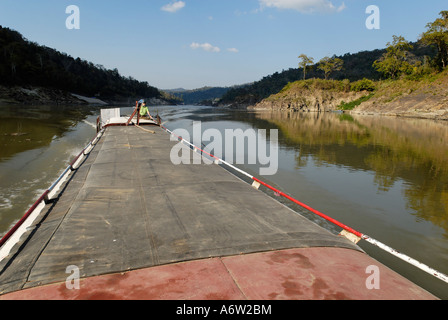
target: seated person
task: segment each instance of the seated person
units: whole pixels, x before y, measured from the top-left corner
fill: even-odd
[[[143,101],[141,104],[139,110],[140,108],[140,115],[141,117],[145,117],[145,116],[150,119],[154,121],[153,117],[150,115],[148,107],[146,106],[146,102]]]

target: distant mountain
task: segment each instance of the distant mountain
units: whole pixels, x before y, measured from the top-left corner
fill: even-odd
[[[187,89],[181,88],[176,88],[174,89],[167,89],[161,90],[168,93],[178,93],[188,91]]]
[[[197,89],[191,90],[187,90],[180,88],[176,89],[164,90],[164,91],[182,99],[185,104],[212,104],[214,100],[219,99],[229,90],[232,88],[228,87],[204,87]]]

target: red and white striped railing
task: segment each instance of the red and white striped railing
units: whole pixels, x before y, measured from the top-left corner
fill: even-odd
[[[0,262],[9,255],[15,244],[19,241],[21,237],[34,222],[41,212],[50,201],[54,199],[61,186],[65,183],[73,171],[77,170],[84,159],[88,156],[103,134],[104,133],[104,129],[100,131],[95,137],[79,154],[70,164],[57,179],[39,198],[16,224],[4,235],[0,241]]]
[[[257,178],[231,164],[228,162],[213,155],[194,145],[190,142],[177,135],[162,125],[160,125],[164,130],[180,141],[188,145],[194,150],[199,151],[203,154],[205,154],[215,160],[215,163],[221,163],[229,167],[252,180],[253,182],[252,186],[258,190],[261,185],[273,191],[277,194],[287,199],[300,206],[343,229],[340,235],[345,237],[357,244],[360,240],[364,240],[376,246],[398,258],[441,280],[448,283],[448,276],[414,259],[384,244],[379,241],[348,226],[335,219],[330,217],[315,209],[303,203]]]

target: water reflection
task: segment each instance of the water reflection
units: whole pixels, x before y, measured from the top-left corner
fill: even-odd
[[[448,123],[428,120],[350,115],[346,114],[261,112],[256,114],[256,117],[275,124],[281,132],[283,139],[283,144],[297,150],[296,155],[297,169],[305,168],[310,158],[318,165],[328,164],[347,167],[352,170],[363,170],[372,172],[375,176],[374,181],[378,192],[388,192],[398,181],[404,181],[403,186],[409,212],[419,218],[428,221],[445,230],[445,237],[448,237],[448,143]]]

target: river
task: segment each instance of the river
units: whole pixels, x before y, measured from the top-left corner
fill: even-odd
[[[245,164],[237,166],[295,198],[357,230],[382,242],[448,275],[448,123],[428,120],[327,113],[296,113],[254,112],[191,106],[151,107],[152,114],[158,112],[169,130],[184,128],[191,132],[195,121],[201,121],[203,131],[212,128],[222,132],[229,128],[278,130],[278,172],[271,176],[259,176],[259,165]],[[0,234],[4,234],[20,218],[45,189],[49,187],[70,162],[95,135],[95,123],[100,111],[94,108],[66,107],[23,107],[18,114],[16,107],[0,106]],[[362,240],[359,245],[370,255],[442,299],[448,299],[448,285]],[[290,202],[271,193],[276,199],[336,234],[342,230]],[[132,108],[124,108],[122,113],[130,113]]]

